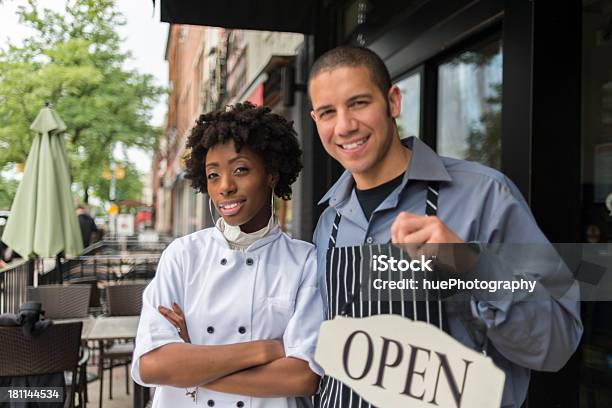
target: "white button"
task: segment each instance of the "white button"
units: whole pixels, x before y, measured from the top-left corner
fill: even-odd
[[[369,245],[370,244],[373,242],[373,238],[370,236],[371,237],[367,237],[366,241]]]

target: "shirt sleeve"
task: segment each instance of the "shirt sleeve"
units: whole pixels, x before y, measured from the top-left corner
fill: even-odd
[[[534,291],[528,295],[505,292],[493,294],[483,291],[472,291],[472,310],[474,315],[484,321],[489,339],[500,353],[513,362],[527,368],[544,371],[556,371],[562,368],[577,348],[583,329],[580,314],[578,286],[569,270],[537,225],[526,203],[514,185],[507,179],[507,185],[495,183],[486,200],[486,206],[492,206],[496,211],[483,209],[483,213],[496,214],[488,220],[484,220],[479,242],[504,243],[496,246],[501,250],[495,253],[486,249],[481,254],[474,269],[468,279],[479,278],[491,281],[504,281],[524,278],[536,282]]]
[[[325,278],[326,278],[326,253],[328,248],[333,218],[335,215],[335,210],[331,207],[327,207],[320,216],[313,234],[313,242],[316,248],[317,258],[317,282],[320,289],[320,293],[323,303],[324,311],[327,319],[327,298]]]
[[[302,280],[299,287],[296,298],[294,312],[288,323],[283,336],[283,340],[286,356],[301,359],[307,361],[312,371],[321,376],[323,375],[323,370],[314,362],[314,354],[317,342],[320,326],[324,319],[323,304],[319,289],[317,282],[317,270],[316,253],[313,247],[309,252],[302,273]]]
[[[159,261],[155,277],[143,292],[143,305],[139,323],[132,362],[131,375],[135,382],[141,385],[150,387],[159,386],[155,384],[149,384],[142,381],[139,370],[139,359],[145,354],[164,345],[172,343],[183,343],[175,327],[162,316],[156,308],[161,305],[170,308],[174,301],[184,310],[183,297],[183,281],[182,277],[183,271],[180,245],[178,241],[173,241],[162,254]]]

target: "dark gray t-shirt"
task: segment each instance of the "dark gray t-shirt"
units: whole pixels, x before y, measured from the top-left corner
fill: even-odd
[[[389,195],[396,188],[401,184],[404,174],[402,173],[397,177],[385,183],[370,189],[362,190],[355,187],[355,191],[357,198],[367,220],[369,220],[371,215],[374,211]]]

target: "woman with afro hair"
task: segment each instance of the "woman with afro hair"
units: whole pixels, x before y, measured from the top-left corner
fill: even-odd
[[[132,376],[140,385],[157,387],[152,407],[298,407],[308,403],[306,398],[316,392],[321,371],[313,359],[319,327],[324,318],[324,311],[316,277],[316,257],[312,244],[292,239],[280,230],[273,215],[273,195],[286,200],[292,196],[291,184],[296,180],[301,169],[301,152],[291,122],[265,108],[246,102],[200,116],[188,139],[187,174],[195,190],[209,194],[211,204],[220,215],[214,226],[174,240],[161,256],[155,278],[146,289],[133,359]]]

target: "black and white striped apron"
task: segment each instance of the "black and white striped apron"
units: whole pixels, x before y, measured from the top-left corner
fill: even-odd
[[[336,240],[341,217],[338,211],[333,223],[326,259],[326,277],[328,309],[328,319],[332,319],[339,314],[358,318],[382,314],[398,314],[410,319],[427,322],[443,329],[447,327],[445,313],[439,292],[435,297],[425,291],[411,293],[405,290],[400,291],[401,299],[396,301],[389,292],[389,297],[384,299],[380,295],[372,297],[370,284],[367,289],[360,290],[361,283],[367,280],[368,267],[364,262],[368,263],[374,254],[385,254],[399,258],[404,254],[390,244],[336,247]],[[325,376],[321,383],[321,392],[315,397],[315,406],[321,408],[374,407],[365,401],[349,387],[338,380]],[[438,182],[430,182],[427,188],[426,215],[437,215]],[[381,279],[391,279],[390,272],[378,273]]]

